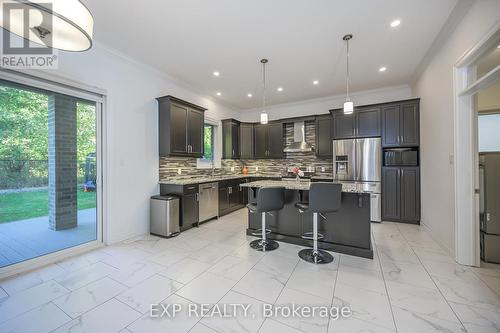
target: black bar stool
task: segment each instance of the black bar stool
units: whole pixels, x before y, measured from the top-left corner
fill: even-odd
[[[248,204],[247,207],[251,211],[255,213],[261,213],[262,226],[254,235],[259,236],[259,231],[262,238],[252,241],[249,245],[254,249],[260,251],[269,251],[277,249],[280,245],[275,241],[266,239],[266,234],[272,231],[266,228],[266,213],[282,209],[284,205],[284,201],[285,187],[265,187],[259,189],[257,193],[257,204]]]
[[[299,257],[306,261],[317,264],[325,264],[333,261],[333,257],[328,252],[318,249],[318,239],[322,239],[324,235],[318,234],[318,214],[324,217],[323,213],[335,212],[339,210],[341,205],[342,184],[326,183],[319,182],[310,184],[309,197],[309,203],[296,203],[295,205],[301,213],[308,210],[313,211],[313,227],[312,236],[310,232],[303,235],[302,238],[311,239],[313,240],[313,248],[299,251]]]

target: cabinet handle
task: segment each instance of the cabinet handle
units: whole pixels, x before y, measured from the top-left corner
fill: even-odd
[[[235,152],[233,148],[232,153],[232,155],[235,156]]]
[[[195,200],[198,201],[199,201],[199,193],[196,193],[195,196]]]

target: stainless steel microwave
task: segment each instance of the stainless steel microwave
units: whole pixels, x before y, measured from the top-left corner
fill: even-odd
[[[418,149],[410,148],[397,148],[393,149],[388,149],[384,150],[384,166],[418,166],[419,162]]]

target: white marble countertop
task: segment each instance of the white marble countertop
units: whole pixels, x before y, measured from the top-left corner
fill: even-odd
[[[250,175],[244,175],[235,175],[213,176],[215,177],[207,176],[195,176],[188,178],[176,178],[161,180],[160,179],[159,184],[176,185],[187,185],[207,183],[234,179],[245,178],[280,178],[282,175],[258,175],[254,174]]]
[[[247,175],[239,174],[230,175],[216,176],[213,177],[209,176],[200,176],[184,177],[164,179],[159,181],[159,184],[176,185],[186,185],[199,184],[213,182],[235,179],[244,178],[280,178],[284,176],[280,175],[267,175],[251,174]],[[314,176],[310,179],[321,179],[330,180],[333,178],[330,176]]]
[[[297,180],[283,180],[279,181],[269,180],[261,180],[252,182],[240,184],[241,187],[259,188],[268,187],[284,187],[290,190],[295,190],[308,191],[310,187],[311,182],[307,180],[295,181]],[[342,192],[351,193],[371,193],[365,190],[361,187],[354,184],[342,183]]]

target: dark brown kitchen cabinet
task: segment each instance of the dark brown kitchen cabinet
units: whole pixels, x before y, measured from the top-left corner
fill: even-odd
[[[420,220],[420,172],[419,168],[415,167],[401,167],[401,219],[403,222],[418,223]]]
[[[420,219],[420,171],[419,167],[382,167],[382,220],[411,223],[419,223]]]
[[[247,123],[240,123],[240,159],[254,159],[254,125]]]
[[[268,126],[259,124],[254,126],[254,157],[257,159],[262,159],[267,158],[268,147],[267,144],[267,127]]]
[[[337,110],[332,113],[333,121],[333,131],[332,135],[333,139],[347,139],[356,137],[356,123],[355,114],[344,114],[342,110]]]
[[[342,110],[332,110],[333,122],[332,139],[344,139],[370,137],[377,137],[381,135],[380,107],[357,107],[352,114],[344,114]]]
[[[405,102],[386,105],[382,107],[382,143],[383,147],[414,147],[419,146],[419,101],[411,101],[409,102]]]
[[[383,167],[382,172],[382,219],[392,221],[400,219],[401,215],[400,211],[401,193],[401,188],[400,184],[401,180],[399,167]]]
[[[356,122],[356,137],[360,138],[369,137],[379,137],[381,134],[381,116],[379,107],[369,107],[367,108],[360,108],[355,110]]]
[[[203,138],[204,130],[204,112],[206,109],[193,104],[171,96],[166,96],[157,98],[158,104],[159,154],[162,156],[202,157],[204,152]]]
[[[180,197],[180,221],[179,221],[181,232],[190,228],[199,223],[199,185],[197,184],[186,185],[166,184],[160,184],[160,195],[174,195]]]
[[[274,123],[268,125],[268,158],[283,158],[283,123]]]
[[[317,157],[332,157],[333,152],[332,151],[332,136],[331,131],[332,119],[331,115],[325,115],[321,116],[316,116],[316,142],[315,153]]]
[[[254,126],[254,143],[255,144],[254,151],[254,155],[256,159],[274,158],[275,159],[283,158],[283,123],[272,123],[264,125],[260,124]]]
[[[223,159],[240,159],[240,122],[233,119],[222,120],[223,149]]]
[[[244,207],[245,194],[244,190],[240,190],[240,184],[246,181],[245,178],[236,179],[221,181],[219,183],[219,217],[230,213],[234,211]]]

